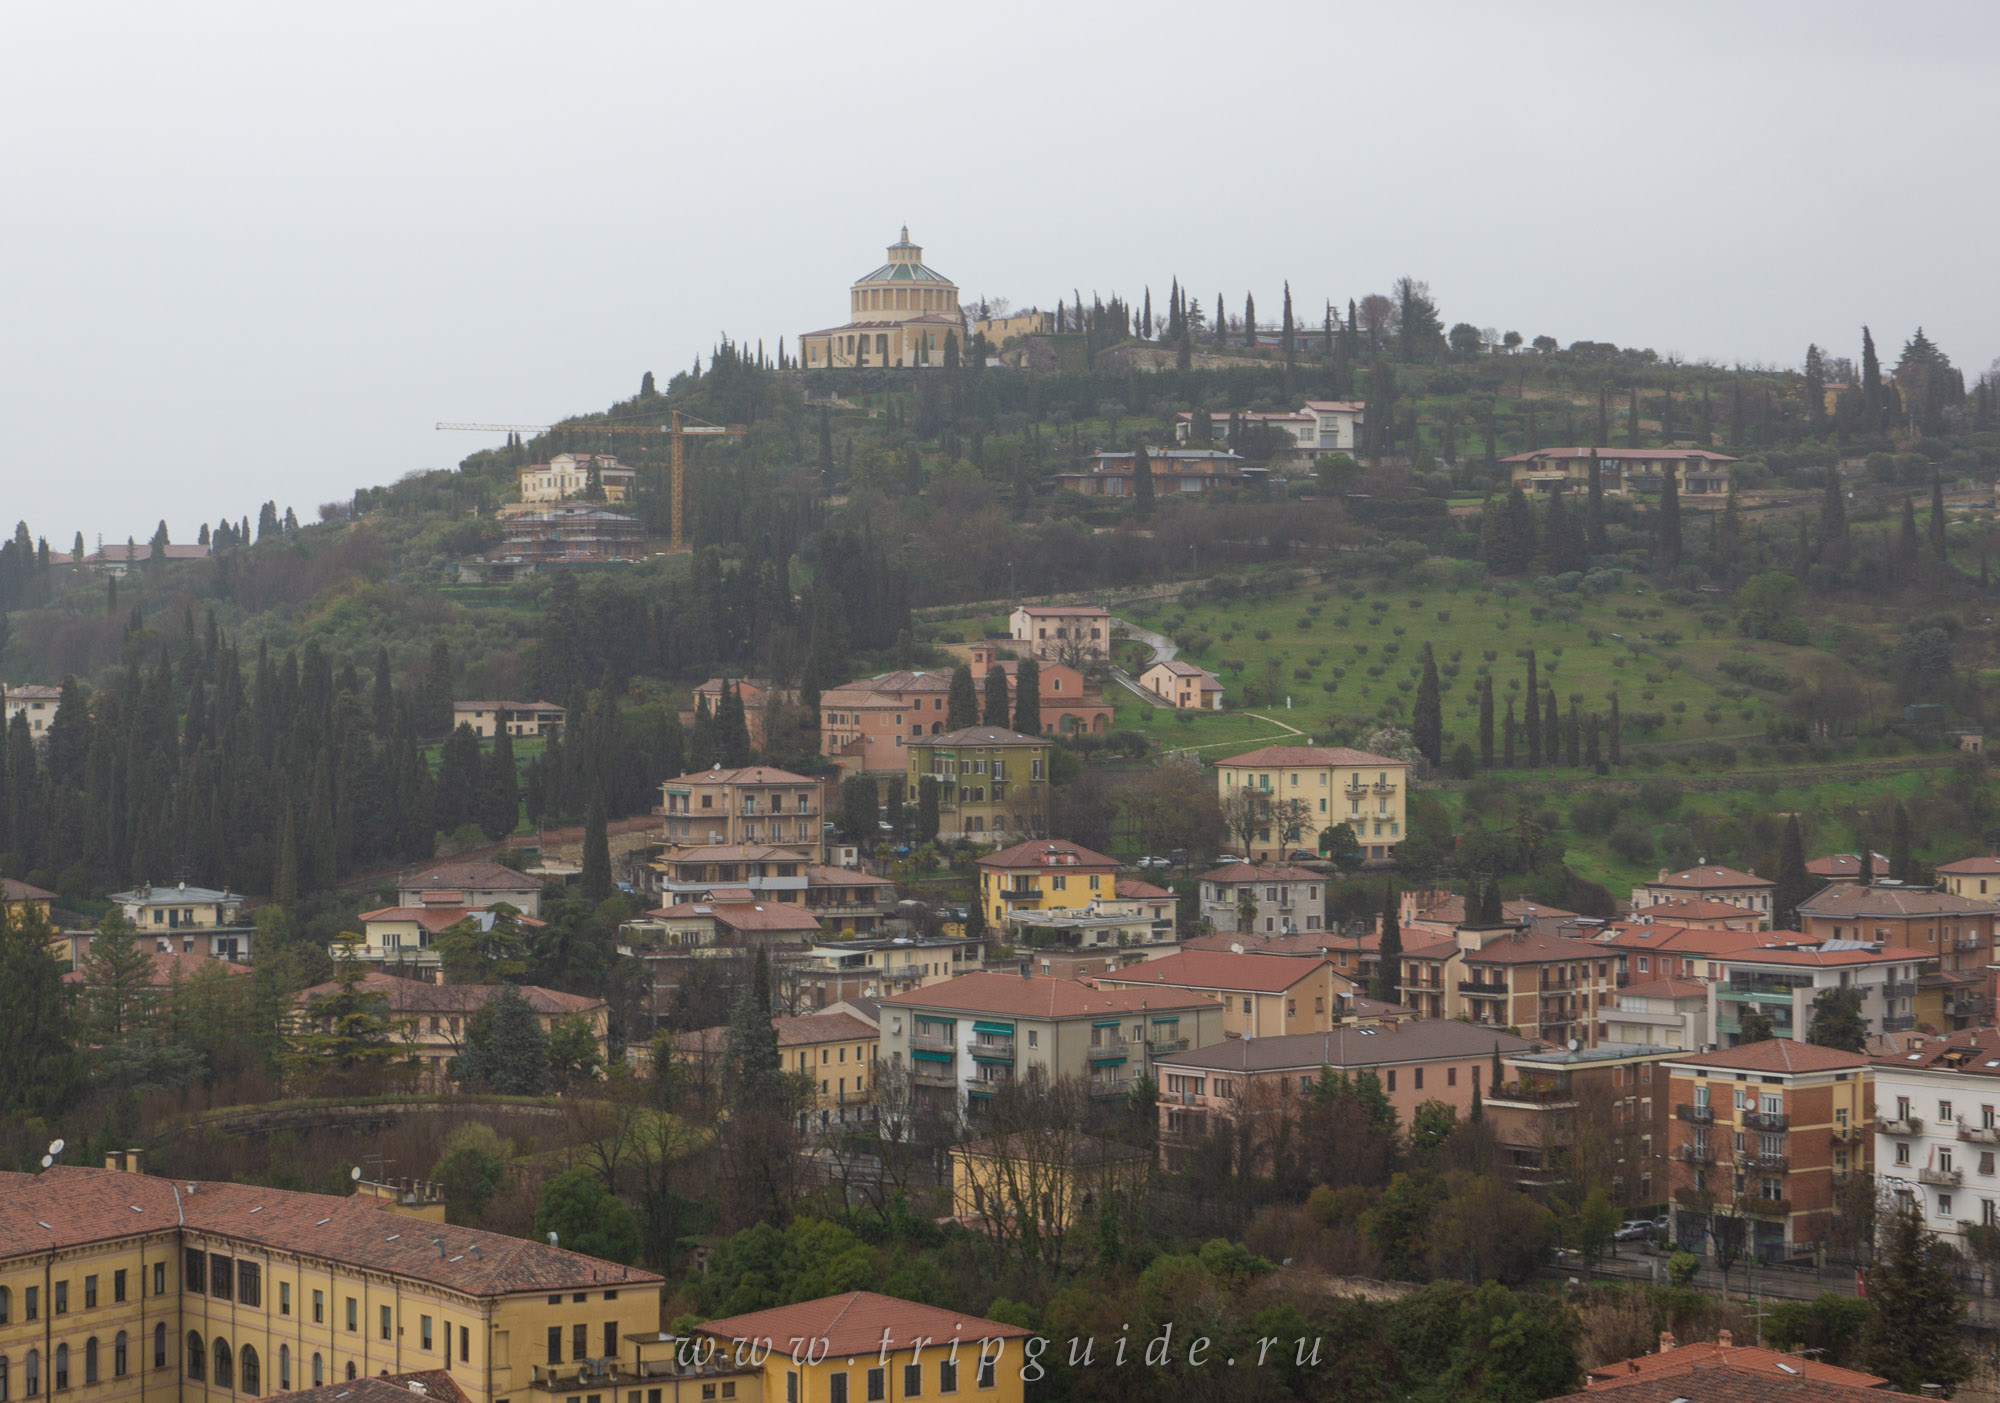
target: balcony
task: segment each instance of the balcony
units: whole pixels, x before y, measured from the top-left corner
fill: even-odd
[[[1751,1171],[1770,1174],[1783,1174],[1788,1172],[1788,1158],[1783,1155],[1767,1155],[1746,1152],[1738,1156],[1738,1165],[1747,1171]]]
[[[1918,991],[1918,985],[1913,982],[1892,982],[1882,985],[1883,996],[1890,999],[1915,997]]]
[[[1123,1096],[1128,1094],[1134,1084],[1134,1079],[1125,1077],[1117,1078],[1093,1077],[1087,1082],[1091,1096],[1102,1097]]]
[[[1712,1164],[1715,1160],[1715,1152],[1713,1148],[1704,1144],[1683,1144],[1677,1148],[1675,1157],[1685,1162],[1700,1164]]]
[[[1739,1212],[1748,1216],[1760,1218],[1780,1218],[1789,1216],[1792,1210],[1789,1200],[1783,1198],[1746,1197],[1737,1199],[1736,1206]]]
[[[1882,1018],[1882,1028],[1885,1033],[1892,1033],[1909,1031],[1913,1030],[1916,1024],[1916,1019],[1914,1015],[1895,1015]]]
[[[1868,1129],[1863,1126],[1850,1124],[1835,1126],[1830,1132],[1830,1139],[1834,1144],[1852,1145],[1861,1143],[1868,1135]]]
[[[912,1033],[908,1038],[909,1048],[913,1051],[927,1051],[953,1053],[957,1051],[957,1045],[949,1035],[920,1035]]]
[[[1911,1136],[1921,1134],[1924,1122],[1920,1117],[1912,1115],[1897,1117],[1878,1114],[1875,1121],[1875,1128],[1877,1133],[1895,1136]]]
[[[593,1387],[605,1387],[616,1384],[620,1377],[619,1361],[612,1359],[591,1359],[564,1366],[532,1366],[531,1388],[540,1391],[558,1393]]]
[[[1957,1169],[1942,1169],[1923,1167],[1918,1170],[1917,1177],[1921,1183],[1943,1187],[1962,1187],[1964,1180],[1964,1171]]]
[[[1186,1051],[1190,1044],[1190,1039],[1182,1036],[1172,1038],[1151,1038],[1146,1043],[1148,1054],[1155,1057]]]
[[[1041,895],[1039,888],[1034,887],[1001,889],[999,895],[1003,901],[1031,901],[1038,900]]]
[[[1992,1126],[1977,1126],[1969,1124],[1961,1117],[1956,1120],[1957,1135],[1960,1140],[1992,1145],[2000,1144],[2000,1127]]]
[[[1781,1132],[1789,1129],[1789,1118],[1786,1114],[1747,1110],[1743,1112],[1742,1121],[1743,1127],[1747,1130]]]
[[[1393,783],[1384,781],[1378,781],[1366,787],[1369,791],[1379,795],[1395,794],[1398,786]]]
[[[1676,1117],[1681,1120],[1703,1124],[1712,1124],[1715,1118],[1713,1105],[1700,1105],[1680,1104],[1675,1107]]]
[[[920,1085],[951,1087],[957,1085],[957,1072],[951,1064],[922,1061],[912,1063],[911,1074],[913,1082]]]
[[[1502,998],[1508,995],[1508,987],[1506,983],[1475,980],[1461,980],[1458,985],[1459,992],[1464,996],[1482,998]]]
[[[1013,1039],[998,1039],[991,1041],[976,1041],[969,1049],[970,1054],[974,1059],[982,1061],[1013,1063],[1015,1056],[1015,1044]]]
[[[1749,1000],[1778,1000],[1791,1001],[1795,992],[1793,986],[1773,981],[1754,980],[1733,982],[1717,986],[1716,992],[1718,999]]]
[[[1568,1087],[1544,1086],[1529,1084],[1511,1084],[1491,1091],[1488,1096],[1488,1103],[1499,1102],[1534,1105],[1563,1105],[1575,1103],[1576,1093]]]

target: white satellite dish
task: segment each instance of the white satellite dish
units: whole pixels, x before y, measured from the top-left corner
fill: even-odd
[[[55,1156],[59,1155],[64,1151],[66,1143],[64,1139],[58,1138],[51,1143],[48,1152],[51,1156]]]
[[[361,1168],[357,1165],[350,1169],[350,1179],[357,1182],[361,1179],[362,1173]]]
[[[52,1166],[53,1162],[53,1156],[45,1154],[41,1161],[41,1166],[45,1169]]]
[[[1579,1040],[1573,1038],[1568,1041],[1567,1047],[1570,1052],[1575,1052],[1579,1050],[1581,1045]]]

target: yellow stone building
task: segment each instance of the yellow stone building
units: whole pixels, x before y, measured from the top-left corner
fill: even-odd
[[[1252,805],[1257,820],[1246,855],[1252,862],[1285,861],[1292,849],[1317,852],[1321,831],[1340,822],[1352,827],[1364,859],[1390,858],[1404,835],[1408,765],[1402,761],[1342,747],[1271,746],[1217,762],[1219,796],[1226,823],[1232,819],[1232,805]],[[1283,806],[1295,802],[1305,805],[1288,816]],[[1232,824],[1231,841],[1241,844],[1244,837]]]
[[[800,335],[799,362],[804,369],[943,365],[947,336],[955,336],[961,354],[967,337],[956,285],[922,262],[923,248],[910,242],[906,225],[898,242],[887,249],[887,262],[850,286],[850,322]]]
[[[218,1403],[415,1370],[443,1370],[471,1403],[582,1403],[591,1395],[621,1403],[621,1386],[640,1372],[639,1350],[659,1338],[659,1277],[554,1246],[404,1215],[389,1198],[327,1196],[232,1183],[169,1180],[113,1166],[137,1164],[136,1151],[97,1168],[58,1166],[38,1174],[0,1173],[0,1396],[22,1399],[68,1393],[98,1403]]]
[[[1064,839],[1040,839],[1016,844],[978,859],[979,898],[991,926],[1005,926],[1010,912],[1085,908],[1094,899],[1115,897],[1117,861]]]
[[[937,780],[940,840],[965,840],[1002,842],[1047,831],[1050,740],[1044,736],[1029,736],[999,727],[975,726],[943,734],[911,739],[907,745],[907,793],[916,796],[925,777]]]

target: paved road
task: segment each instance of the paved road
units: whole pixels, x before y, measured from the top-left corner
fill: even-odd
[[[1805,1267],[1753,1265],[1739,1260],[1728,1273],[1727,1294],[1789,1300],[1811,1300],[1826,1292],[1851,1298],[1857,1294],[1857,1284],[1853,1267],[1835,1263],[1821,1270]],[[1602,1259],[1589,1278],[1666,1283],[1667,1254],[1624,1244],[1618,1256]],[[1969,1319],[1985,1328],[2000,1326],[2000,1299],[1974,1295],[1968,1297]],[[1696,1289],[1722,1293],[1725,1281],[1706,1258],[1691,1283]],[[1581,1282],[1586,1278],[1580,1265],[1546,1268],[1546,1276]]]

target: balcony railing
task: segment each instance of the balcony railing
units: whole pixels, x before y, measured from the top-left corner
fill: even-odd
[[[1854,1124],[1834,1127],[1830,1132],[1830,1137],[1833,1142],[1839,1144],[1858,1144],[1869,1134],[1867,1127]]]
[[[1915,1015],[1895,1015],[1883,1017],[1882,1026],[1885,1033],[1891,1033],[1909,1031],[1915,1028],[1916,1020]]]
[[[1103,1078],[1093,1077],[1088,1080],[1090,1095],[1103,1097],[1114,1096],[1122,1096],[1128,1093],[1134,1084],[1134,1080],[1130,1078]]]
[[[1500,1101],[1541,1105],[1554,1105],[1572,1103],[1576,1098],[1575,1090],[1565,1087],[1512,1084],[1493,1089],[1488,1096],[1489,1101]]]
[[[1882,990],[1885,998],[1914,998],[1918,991],[1918,985],[1913,982],[1896,982],[1892,981],[1883,985]]]
[[[1783,1155],[1765,1155],[1757,1153],[1745,1152],[1738,1157],[1738,1164],[1746,1170],[1765,1173],[1782,1174],[1788,1171],[1788,1158]]]
[[[1115,1040],[1110,1039],[1091,1045],[1087,1050],[1087,1057],[1094,1062],[1129,1057],[1137,1044],[1129,1040],[1120,1038]]]
[[[1508,995],[1508,986],[1503,982],[1493,982],[1474,980],[1461,980],[1458,987],[1460,994],[1471,997],[1500,998]]]
[[[976,1059],[987,1061],[1013,1061],[1015,1056],[1015,1043],[1011,1038],[991,1041],[975,1041],[969,1049],[970,1055]]]
[[[958,1083],[955,1069],[949,1064],[919,1061],[912,1064],[912,1080],[918,1084],[932,1086],[954,1086]]]
[[[909,1037],[909,1045],[912,1051],[919,1050],[945,1052],[955,1052],[958,1045],[947,1035],[921,1035],[912,1033]]]
[[[1681,1120],[1704,1124],[1713,1123],[1715,1118],[1713,1105],[1706,1105],[1677,1104],[1675,1108],[1675,1115]]]
[[[1921,1117],[1911,1115],[1900,1117],[1878,1114],[1875,1123],[1875,1127],[1878,1133],[1896,1136],[1909,1136],[1922,1134],[1923,1121]]]
[[[1786,1114],[1751,1110],[1745,1109],[1742,1118],[1742,1124],[1746,1130],[1781,1132],[1789,1128],[1789,1118]]]
[[[1958,1138],[1962,1140],[1987,1144],[2000,1144],[2000,1127],[1971,1125],[1963,1117],[1959,1117],[1956,1122]]]
[[[1146,1041],[1149,1054],[1156,1057],[1185,1051],[1190,1043],[1190,1039],[1183,1037],[1153,1038]]]
[[[1791,985],[1769,981],[1754,980],[1727,983],[1717,987],[1717,997],[1725,999],[1779,999],[1790,1000],[1796,992]]]
[[[1685,1162],[1703,1164],[1714,1163],[1716,1153],[1712,1147],[1702,1144],[1683,1144],[1677,1148],[1676,1157]]]
[[[1964,1184],[1964,1171],[1959,1169],[1941,1169],[1928,1167],[1918,1169],[1918,1178],[1921,1183],[1945,1187],[1958,1187]]]
[[[1792,1210],[1789,1200],[1784,1198],[1744,1197],[1738,1199],[1736,1205],[1740,1212],[1752,1217],[1771,1218],[1788,1216]]]

